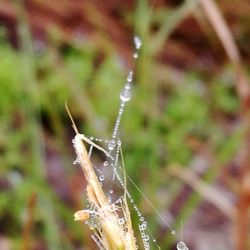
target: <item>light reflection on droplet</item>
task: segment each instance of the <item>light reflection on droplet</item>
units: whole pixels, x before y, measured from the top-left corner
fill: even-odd
[[[104,175],[100,175],[99,178],[100,181],[104,181],[105,178]]]
[[[140,48],[142,45],[141,39],[137,36],[135,36],[134,39],[135,46],[137,50],[140,49]]]

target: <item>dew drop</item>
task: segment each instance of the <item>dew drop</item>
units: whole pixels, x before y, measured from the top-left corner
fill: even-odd
[[[73,165],[76,165],[80,163],[79,159],[77,159],[73,161]]]
[[[137,50],[140,49],[140,48],[142,44],[141,39],[137,36],[135,36],[134,39],[135,46]]]
[[[131,89],[131,84],[127,83],[125,85],[125,89],[127,90]]]
[[[178,242],[176,248],[177,246],[177,250],[187,250],[186,244],[185,243],[181,241],[182,242]]]
[[[121,140],[118,140],[117,144],[119,145],[117,146],[121,146],[122,143]]]
[[[144,217],[141,216],[140,219],[140,221],[144,221]]]
[[[109,150],[113,150],[116,144],[117,143],[113,140],[111,140],[108,145],[108,148]]]
[[[139,226],[139,230],[141,231],[145,231],[147,228],[147,223],[145,221],[140,225]]]
[[[171,233],[174,235],[176,234],[176,231],[173,230]]]
[[[112,194],[113,194],[113,190],[110,190],[109,193]]]
[[[124,218],[119,218],[118,220],[118,224],[123,225],[125,222]]]
[[[88,139],[93,140],[94,140],[94,137],[92,136]]]
[[[134,204],[134,208],[137,212],[138,208],[136,205],[135,206]]]
[[[138,53],[136,51],[133,55],[133,56],[136,60],[138,57]]]
[[[99,178],[100,181],[104,181],[105,178],[104,175],[100,175]]]
[[[108,166],[108,161],[104,161],[103,165],[106,166]]]
[[[121,93],[120,95],[120,99],[122,102],[126,102],[130,100],[131,98],[131,91],[125,88],[124,88]]]
[[[127,81],[130,82],[132,82],[133,76],[133,71],[130,71],[127,77]]]

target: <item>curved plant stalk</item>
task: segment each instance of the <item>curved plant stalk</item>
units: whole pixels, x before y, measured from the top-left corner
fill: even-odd
[[[97,223],[99,226],[95,233],[96,239],[98,240],[98,244],[101,249],[114,250],[132,250],[137,249],[129,211],[126,200],[126,194],[123,198],[123,205],[121,210],[125,219],[125,223],[123,224],[119,223],[119,217],[117,211],[119,208],[113,203],[109,203],[107,198],[99,182],[91,162],[89,158],[88,153],[84,144],[85,136],[79,133],[74,122],[66,104],[66,109],[72,122],[73,128],[76,133],[73,143],[77,157],[77,161],[80,165],[86,179],[87,183],[87,194],[91,207],[95,208],[94,210],[86,209],[77,211],[74,215],[75,221],[84,221],[88,219],[91,215],[94,215]],[[104,149],[90,141],[85,140],[93,146],[102,151],[106,152]]]

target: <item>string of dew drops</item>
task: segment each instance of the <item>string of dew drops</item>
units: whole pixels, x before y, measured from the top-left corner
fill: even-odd
[[[116,177],[121,187],[125,189],[126,196],[128,197],[130,202],[133,206],[141,223],[139,226],[141,236],[143,241],[144,249],[150,249],[150,245],[148,241],[150,237],[144,232],[149,229],[147,227],[147,223],[141,213],[139,209],[136,205],[131,195],[126,188],[122,180],[120,175],[117,171],[119,152],[119,148],[121,145],[121,139],[117,140],[121,119],[123,115],[125,106],[127,102],[131,100],[132,94],[132,90],[133,76],[134,72],[132,68],[128,73],[126,80],[126,84],[120,94],[120,104],[117,117],[114,126],[111,140],[105,140],[108,145],[108,153],[106,161],[104,161],[103,165],[108,167],[108,158],[112,153],[117,146],[117,150],[114,157],[110,157],[112,168],[113,166],[113,175],[112,180],[114,183],[114,178]],[[164,217],[160,213],[151,202],[144,193],[132,179],[127,175],[124,177],[127,178],[132,185],[137,189],[142,196],[147,202],[153,210],[170,230],[173,235],[176,233]],[[139,50],[142,46],[142,42],[138,36],[134,36],[135,51],[133,54],[134,61],[138,58],[139,54]],[[181,241],[176,244],[177,250],[187,250],[189,249],[183,241]],[[92,234],[91,237],[102,250],[101,241],[97,234]],[[100,170],[96,170],[99,174],[99,179],[101,185],[105,178]],[[91,143],[88,154],[90,158],[94,147]],[[91,137],[88,139],[101,142],[102,140],[97,138]],[[152,240],[160,250],[160,246],[157,244],[156,239],[152,238]],[[124,218],[119,218],[120,225],[124,220]],[[113,194],[113,190],[109,190],[109,194]],[[78,162],[75,160],[74,164]]]

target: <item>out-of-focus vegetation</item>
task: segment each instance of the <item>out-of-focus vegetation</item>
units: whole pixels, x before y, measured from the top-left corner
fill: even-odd
[[[127,172],[179,233],[171,235],[137,191],[129,187],[138,205],[147,218],[151,232],[156,238],[162,249],[171,249],[181,234],[191,249],[217,249],[233,249],[246,250],[250,226],[243,222],[240,213],[249,216],[249,185],[244,182],[249,173],[249,146],[245,143],[249,133],[249,96],[247,79],[249,55],[249,3],[245,1],[218,1],[217,10],[224,15],[237,45],[236,49],[244,56],[241,64],[239,56],[233,57],[234,49],[227,45],[216,29],[216,25],[224,31],[225,27],[215,18],[215,24],[209,21],[209,11],[215,11],[201,1],[155,1],[151,4],[144,1],[41,1],[32,0],[28,1],[0,1],[0,150],[1,154],[0,183],[0,249],[95,249],[87,228],[73,221],[73,212],[85,205],[84,179],[79,170],[72,165],[75,156],[71,144],[73,133],[64,106],[66,100],[82,133],[104,138],[110,137],[116,116],[119,102],[119,94],[131,65],[133,33],[138,34],[142,38],[143,46],[136,69],[136,78],[132,101],[128,106],[122,121],[123,149]],[[213,230],[213,236],[209,235],[208,230]],[[184,226],[180,231],[181,220]]]

